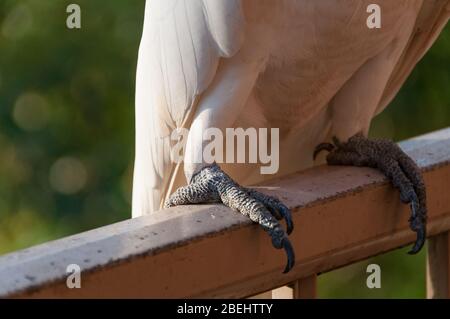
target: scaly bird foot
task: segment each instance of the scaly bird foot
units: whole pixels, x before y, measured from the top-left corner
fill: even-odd
[[[425,242],[426,234],[426,220],[427,214],[425,185],[420,170],[414,161],[400,149],[398,145],[391,141],[382,139],[369,140],[360,133],[358,133],[346,142],[341,142],[337,138],[333,137],[333,143],[322,143],[316,149],[314,153],[314,158],[320,151],[325,150],[330,151],[326,158],[329,165],[342,165],[365,166],[378,169],[386,175],[400,192],[401,201],[410,205],[411,209],[411,213],[409,221],[411,230],[417,233],[417,238],[413,248],[407,253],[414,254],[420,251]]]
[[[278,249],[284,248],[287,255],[287,264],[284,270],[284,274],[291,270],[295,262],[295,254],[287,235],[281,226],[277,219],[284,218],[286,222],[288,235],[293,231],[293,224],[290,210],[275,197],[269,196],[252,189],[244,188],[239,185],[235,182],[225,173],[220,168],[217,164],[213,164],[204,168],[192,177],[190,184],[180,188],[173,193],[165,203],[166,208],[174,206],[191,204],[220,202],[256,222],[271,236],[273,246]]]

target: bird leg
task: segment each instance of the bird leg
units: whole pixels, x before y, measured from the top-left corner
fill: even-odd
[[[346,142],[341,142],[335,136],[332,143],[323,143],[317,146],[314,154],[314,158],[320,151],[325,150],[329,151],[326,162],[330,165],[342,165],[363,166],[375,168],[379,170],[390,179],[392,183],[400,192],[400,198],[402,202],[410,205],[411,211],[409,222],[411,230],[417,233],[416,241],[413,247],[408,253],[415,254],[420,251],[424,244],[426,236],[426,220],[427,214],[425,185],[419,168],[413,160],[401,150],[399,146],[390,140],[380,139],[371,140],[358,133],[352,137]]]
[[[181,205],[204,203],[218,203],[220,202],[256,222],[271,236],[273,246],[278,249],[284,248],[287,255],[287,264],[283,272],[286,273],[294,266],[295,260],[294,250],[287,236],[293,229],[293,224],[290,210],[275,197],[269,196],[252,189],[242,187],[235,182],[215,163],[205,167],[193,176],[189,184],[176,190],[168,199],[165,203],[165,208]],[[287,225],[287,234],[286,234],[277,219],[285,218]]]

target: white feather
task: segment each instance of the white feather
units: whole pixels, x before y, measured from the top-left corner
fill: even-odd
[[[133,216],[139,216],[160,209],[163,200],[177,187],[187,183],[182,170],[188,178],[205,164],[180,166],[171,162],[169,151],[169,136],[174,129],[184,127],[191,129],[186,150],[188,155],[197,155],[202,142],[196,137],[205,127],[279,127],[281,132],[280,149],[281,168],[276,177],[314,165],[311,159],[314,146],[333,135],[345,139],[360,131],[367,132],[372,118],[390,102],[417,63],[433,43],[449,18],[449,0],[377,0],[382,9],[382,29],[370,30],[366,25],[368,0],[147,0],[144,27],[139,54],[136,88],[136,153],[133,192]],[[225,164],[221,167],[240,183],[252,183],[275,177],[258,174],[258,166],[246,164]]]

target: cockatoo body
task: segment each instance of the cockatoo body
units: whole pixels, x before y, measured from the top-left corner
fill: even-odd
[[[416,64],[434,42],[450,17],[450,0],[380,0],[376,2],[381,8],[381,29],[372,29],[367,26],[368,7],[373,1],[351,0],[147,0],[144,27],[139,54],[136,89],[136,154],[133,193],[133,217],[145,215],[161,208],[167,200],[169,205],[200,202],[214,199],[222,202],[259,222],[271,235],[275,246],[288,248],[285,239],[275,240],[270,230],[279,227],[273,220],[253,216],[253,212],[268,204],[270,212],[286,209],[281,203],[239,188],[238,184],[252,184],[307,168],[324,161],[314,161],[312,156],[317,145],[334,137],[338,148],[346,144],[337,141],[349,141],[349,148],[368,149],[360,139],[351,145],[349,138],[360,132],[367,136],[372,118],[384,109],[396,94]],[[176,129],[189,128],[185,157],[198,156],[205,141],[199,138],[201,131],[210,126],[222,130],[229,128],[280,128],[280,170],[274,175],[261,175],[258,164],[222,164],[211,167],[209,162],[175,164],[170,156],[171,134]],[[202,184],[209,194],[186,188],[169,198],[174,191],[194,181]],[[222,181],[221,177],[234,183],[222,187],[210,181]],[[408,202],[408,190],[403,190],[402,201]],[[360,161],[361,165],[377,167],[383,166]],[[246,197],[237,204],[230,194],[235,198]],[[336,164],[353,162],[334,159]]]

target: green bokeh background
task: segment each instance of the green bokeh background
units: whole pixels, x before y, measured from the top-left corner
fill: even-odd
[[[111,1],[77,0],[82,9],[82,30],[70,30],[66,28],[66,7],[73,1],[55,0],[1,0],[0,8],[0,255],[12,251],[129,218],[134,147],[134,88],[136,61],[143,19],[144,0]],[[388,137],[399,140],[450,126],[450,31],[448,26],[437,42],[415,70],[391,106],[374,120],[370,135]],[[321,297],[350,298],[423,298],[425,294],[425,251],[416,256],[408,256],[405,248],[320,276],[319,291]],[[370,263],[380,264],[382,271],[382,289],[371,289],[366,288],[366,266]]]

